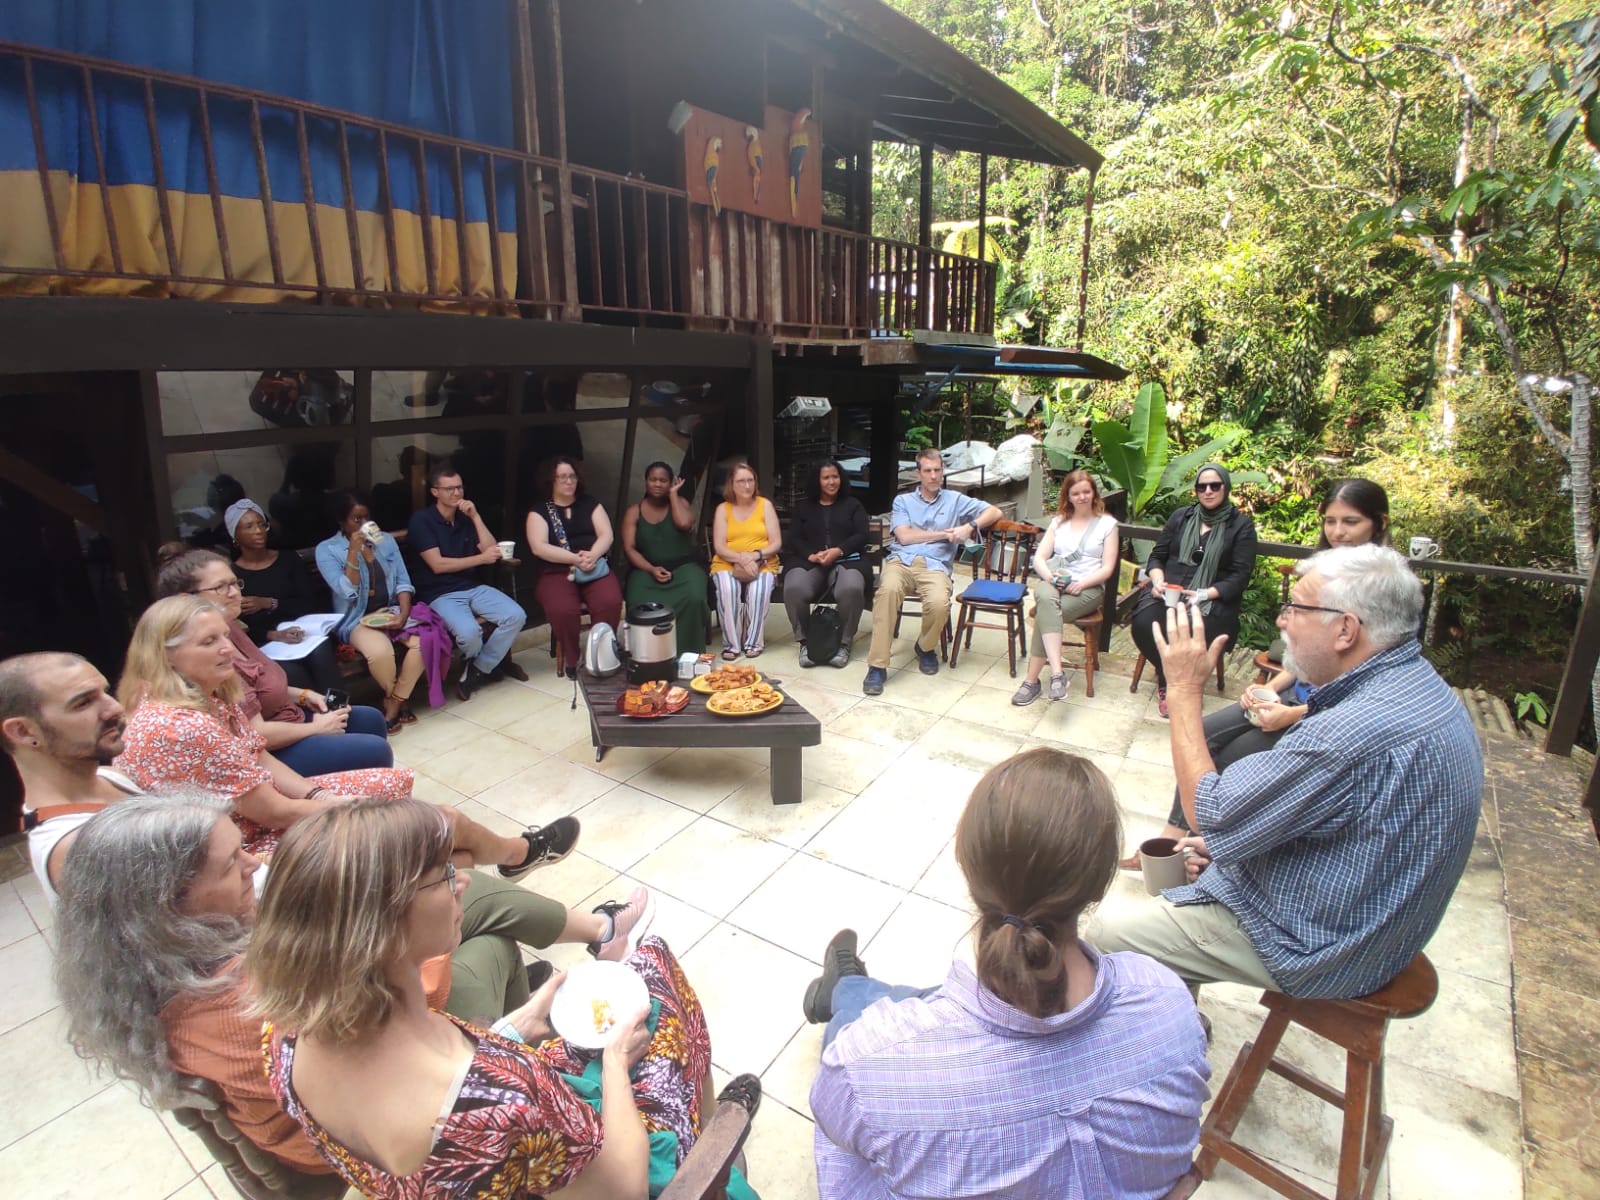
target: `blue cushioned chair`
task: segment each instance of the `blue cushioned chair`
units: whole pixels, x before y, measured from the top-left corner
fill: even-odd
[[[1031,524],[1001,520],[988,531],[983,552],[972,564],[973,580],[957,599],[959,612],[949,658],[951,667],[956,666],[961,648],[970,649],[973,630],[979,627],[1006,631],[1010,676],[1016,677],[1018,658],[1026,660],[1027,650],[1024,608],[1032,560],[1042,528]],[[978,620],[979,614],[1001,617],[1002,622]]]

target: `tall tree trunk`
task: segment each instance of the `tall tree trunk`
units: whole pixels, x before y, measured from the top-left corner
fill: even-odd
[[[1465,308],[1468,302],[1461,284],[1452,284],[1449,293],[1442,352],[1442,381],[1440,391],[1440,430],[1445,447],[1453,446],[1456,421],[1455,389],[1459,380]],[[1454,187],[1459,188],[1471,172],[1471,160],[1474,107],[1470,97],[1464,97],[1454,176]],[[1458,211],[1454,219],[1450,244],[1452,261],[1462,263],[1467,257],[1467,234],[1462,214]]]

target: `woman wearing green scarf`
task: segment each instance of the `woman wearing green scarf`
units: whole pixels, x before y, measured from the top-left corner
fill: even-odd
[[[1253,520],[1231,503],[1231,477],[1226,469],[1215,463],[1200,468],[1195,485],[1197,503],[1180,509],[1170,516],[1146,563],[1152,591],[1135,608],[1131,630],[1136,646],[1156,670],[1159,712],[1167,717],[1166,684],[1161,659],[1153,634],[1154,623],[1165,620],[1165,589],[1178,586],[1185,601],[1198,598],[1209,636],[1228,635],[1230,648],[1239,631],[1240,605],[1254,566],[1257,550],[1257,537]]]

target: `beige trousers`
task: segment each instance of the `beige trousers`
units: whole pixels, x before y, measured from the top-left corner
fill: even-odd
[[[1143,953],[1171,968],[1196,994],[1201,983],[1236,982],[1276,991],[1281,990],[1265,969],[1239,922],[1225,905],[1212,903],[1177,906],[1160,897],[1134,897],[1111,895],[1101,904],[1086,928],[1085,939],[1103,952],[1132,951]]]
[[[919,555],[907,566],[895,557],[885,561],[874,598],[872,631],[867,662],[870,667],[888,668],[892,649],[895,623],[903,600],[913,592],[919,597],[921,609],[921,625],[916,644],[920,650],[937,651],[941,633],[948,621],[953,580],[950,574],[927,566],[927,560]]]

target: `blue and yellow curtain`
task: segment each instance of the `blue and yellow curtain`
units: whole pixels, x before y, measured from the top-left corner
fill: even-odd
[[[102,0],[12,0],[0,6],[0,40],[77,53],[276,94],[428,132],[500,147],[513,146],[508,0]],[[110,272],[114,266],[105,213],[108,199],[124,272],[221,280],[225,275],[208,181],[198,97],[191,89],[156,84],[155,109],[177,261],[170,261],[158,206],[155,168],[141,83],[97,74],[94,104],[106,168],[100,178],[81,73],[76,68],[35,63],[34,80],[51,189],[68,268]],[[491,180],[486,156],[462,153],[463,203],[457,206],[453,152],[432,150],[419,180],[416,141],[391,137],[387,145],[389,199],[394,210],[395,254],[390,262],[377,135],[347,127],[362,276],[355,280],[336,129],[332,121],[307,117],[307,137],[316,220],[328,286],[420,294],[429,290],[420,202],[426,188],[437,292],[447,295],[493,296],[488,189],[494,188],[504,288],[515,295],[518,171],[500,161]],[[20,58],[0,55],[0,293],[163,295],[255,302],[306,297],[293,289],[20,275],[5,266],[55,267]],[[274,281],[248,105],[212,96],[207,107],[233,277],[269,283]],[[317,283],[294,117],[285,109],[262,105],[260,116],[284,281],[309,286]],[[467,270],[463,273],[457,222],[466,222]]]

